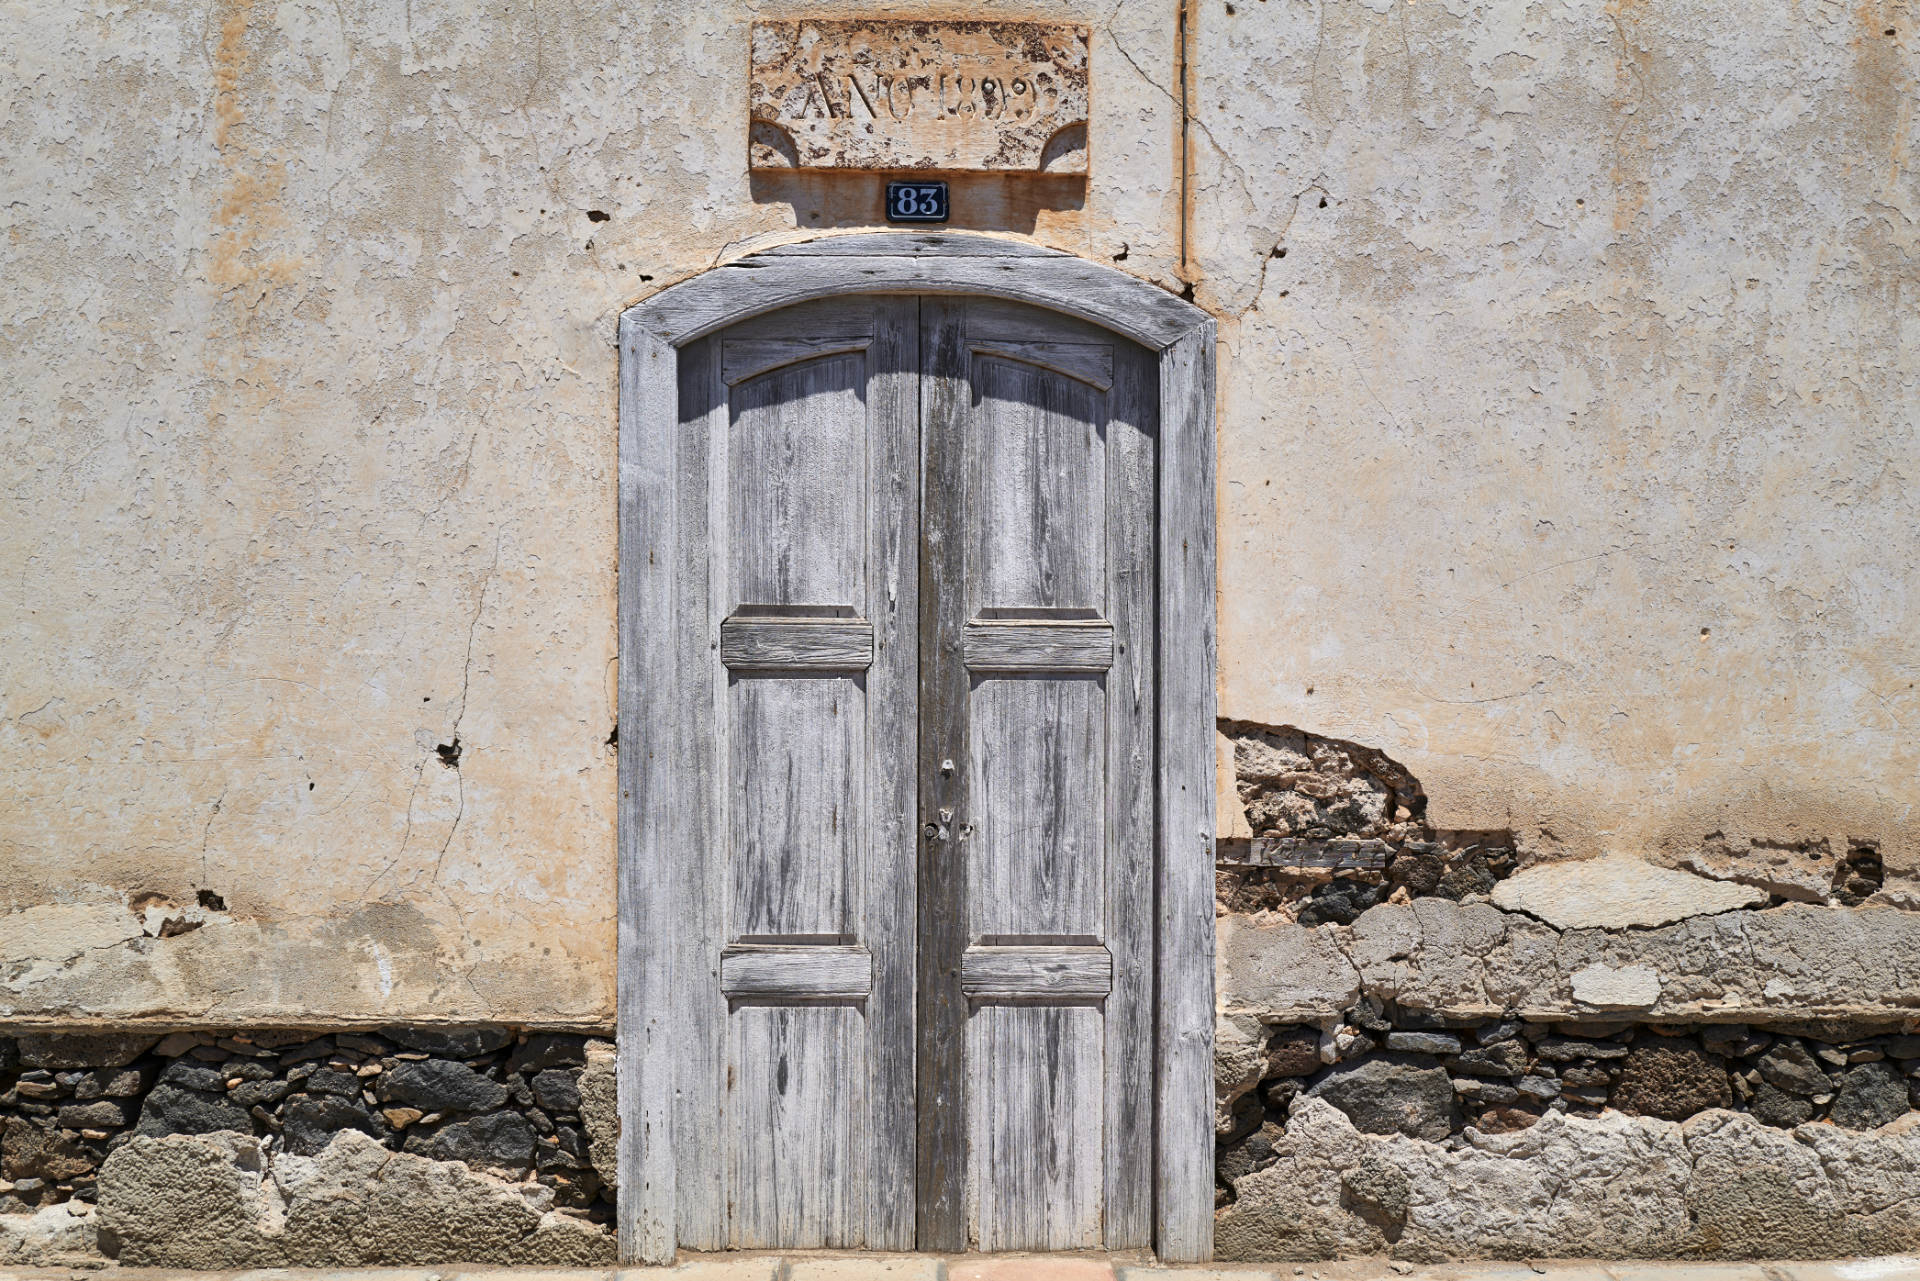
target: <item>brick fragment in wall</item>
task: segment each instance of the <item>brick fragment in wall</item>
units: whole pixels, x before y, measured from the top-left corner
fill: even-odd
[[[1349,926],[1306,927],[1290,921],[1226,916],[1217,921],[1218,997],[1223,1012],[1290,1024],[1332,1018],[1366,996],[1413,1010],[1468,1017],[1520,1014],[1569,1020],[1626,1012],[1634,1017],[1723,1022],[1810,1019],[1920,1020],[1920,915],[1895,910],[1827,908],[1793,904],[1762,911],[1735,911],[1689,918],[1670,925],[1625,931],[1561,930],[1530,916],[1484,905],[1424,899],[1369,908]],[[1646,969],[1658,981],[1649,1004],[1638,1010],[1598,1009],[1577,998],[1574,977],[1595,967]]]
[[[318,1157],[345,1131],[360,1134],[390,1152],[405,1150],[428,1159],[465,1161],[477,1170],[532,1180],[549,1191],[558,1210],[602,1223],[611,1221],[614,1132],[611,1043],[576,1034],[520,1033],[509,1027],[326,1032],[279,1029],[191,1030],[166,1035],[0,1036],[0,1164],[9,1188],[0,1191],[0,1213],[93,1199],[103,1161],[135,1137],[236,1133],[258,1139],[267,1151],[292,1157]]]

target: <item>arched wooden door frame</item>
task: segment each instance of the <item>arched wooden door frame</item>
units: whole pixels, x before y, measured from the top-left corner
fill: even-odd
[[[622,1262],[668,1263],[676,1253],[675,1159],[671,1120],[676,1055],[669,1012],[677,920],[675,818],[696,794],[674,760],[674,690],[680,678],[675,640],[674,557],[656,553],[674,545],[676,506],[673,441],[680,425],[679,347],[739,321],[819,297],[872,293],[976,295],[1009,299],[1087,320],[1157,353],[1159,374],[1157,770],[1154,1249],[1167,1262],[1203,1261],[1211,1255],[1213,1208],[1213,846],[1215,678],[1215,323],[1205,312],[1125,273],[1042,247],[978,235],[881,233],[836,236],[774,248],[710,270],[625,310],[619,325],[619,648],[618,969],[619,1243]]]

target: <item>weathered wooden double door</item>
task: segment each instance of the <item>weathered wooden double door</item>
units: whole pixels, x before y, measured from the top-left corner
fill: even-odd
[[[1151,1239],[1156,364],[1150,354],[1103,330],[1039,309],[984,299],[882,295],[811,302],[740,324],[681,349],[682,493],[705,510],[676,515],[707,616],[680,622],[708,650],[695,697],[705,710],[686,765],[705,771],[707,815],[693,825],[701,887],[676,972],[681,1030],[673,1122],[680,1244],[688,1248],[1056,1249],[1141,1247]]]

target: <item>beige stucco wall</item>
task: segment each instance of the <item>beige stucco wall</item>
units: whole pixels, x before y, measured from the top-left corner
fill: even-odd
[[[1,5],[0,142],[5,418],[0,559],[0,1019],[610,1021],[612,996],[615,316],[647,293],[758,246],[873,218],[873,180],[745,174],[745,37],[752,5],[226,3]],[[1203,2],[1189,15],[1193,120],[1181,135],[1175,4],[1053,2],[976,11],[1077,19],[1094,25],[1092,178],[956,183],[960,224],[1029,235],[1193,295],[1220,316],[1222,712],[1380,745],[1420,774],[1442,827],[1512,827],[1532,851],[1675,856],[1710,831],[1780,840],[1837,832],[1881,840],[1894,889],[1919,869],[1914,501],[1920,446],[1914,16],[1905,4]]]

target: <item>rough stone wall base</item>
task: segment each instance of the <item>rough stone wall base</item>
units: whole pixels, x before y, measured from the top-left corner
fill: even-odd
[[[229,1269],[298,1266],[348,1267],[450,1263],[597,1267],[615,1262],[615,1237],[603,1226],[553,1210],[553,1190],[534,1182],[513,1183],[471,1171],[463,1164],[392,1152],[370,1136],[348,1129],[314,1158],[267,1152],[256,1139],[235,1133],[134,1139],[109,1157],[101,1172],[98,1224],[101,1249],[124,1265],[203,1269]]]
[[[1677,1123],[1610,1112],[1591,1118],[1549,1114],[1528,1129],[1502,1135],[1471,1131],[1455,1144],[1362,1134],[1337,1109],[1314,1098],[1295,1101],[1272,1164],[1237,1181],[1238,1199],[1216,1222],[1217,1259],[1320,1260],[1383,1254],[1415,1263],[1536,1258],[1815,1258],[1896,1253],[1920,1249],[1920,1135],[1911,1124],[1861,1134],[1818,1123],[1778,1131],[1741,1114],[1714,1110]]]

